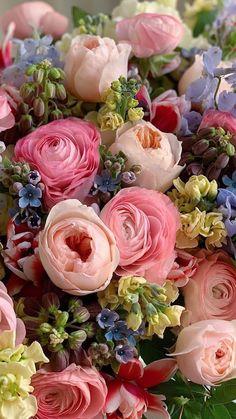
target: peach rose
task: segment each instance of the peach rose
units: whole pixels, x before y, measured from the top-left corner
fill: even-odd
[[[107,38],[102,38],[98,36],[84,35],[80,35],[73,39],[68,53],[65,59],[65,64],[66,84],[71,93],[80,99],[93,102],[100,102],[103,92],[111,85],[112,81],[117,80],[121,75],[127,77],[128,65],[128,61],[131,50],[131,48],[128,44],[124,43],[116,45],[113,39]]]
[[[15,26],[15,30],[14,35],[18,38],[28,38],[32,36],[33,30],[33,26],[43,31],[44,34],[50,34],[56,38],[60,37],[66,30],[68,23],[68,18],[56,12],[50,5],[45,2],[41,1],[35,1],[33,2],[24,2],[10,9],[4,14],[2,16],[0,22],[4,33],[6,33],[8,29],[10,23],[14,22]]]
[[[16,161],[26,161],[34,168],[39,171],[45,186],[44,197],[46,206],[50,208],[58,202],[70,198],[75,198],[84,201],[87,196],[92,185],[99,166],[99,147],[101,139],[100,135],[94,124],[75,118],[68,118],[66,119],[54,121],[46,125],[41,126],[17,142],[14,152]]]
[[[181,157],[182,147],[176,136],[172,134],[167,134],[160,131],[151,123],[144,121],[140,121],[136,124],[127,123],[117,131],[116,139],[109,150],[114,154],[120,151],[124,152],[128,159],[128,166],[137,165],[141,165],[141,172],[138,176],[134,184],[143,187],[164,192],[172,185],[173,179],[178,177],[183,168],[178,163]]]
[[[214,319],[231,320],[236,319],[236,306],[235,302],[236,294],[236,269],[232,264],[230,257],[224,251],[218,251],[213,253],[202,250],[196,254],[199,260],[198,268],[187,284],[182,290],[184,297],[186,309],[190,311],[191,314],[190,319],[191,323],[207,319]]]
[[[124,188],[112,199],[105,205],[100,215],[105,224],[111,229],[115,236],[120,253],[120,262],[117,274],[123,276],[130,274],[140,276],[144,276],[148,281],[156,283],[163,284],[173,264],[175,257],[175,249],[176,233],[180,225],[179,213],[169,198],[165,195],[159,192],[137,187]]]
[[[34,389],[33,395],[37,398],[38,411],[35,417],[37,419],[94,419],[102,410],[106,401],[107,387],[103,378],[97,370],[89,367],[76,366],[75,364],[72,364],[61,372],[49,372],[45,370],[40,370],[32,377],[32,385]]]
[[[183,36],[184,31],[183,29],[183,25],[180,20],[173,16],[154,13],[142,13],[127,19],[124,19],[118,22],[116,28],[117,37],[121,41],[128,42],[132,47],[133,52],[136,57],[142,58],[157,55],[167,54],[173,51],[179,44]]]
[[[107,287],[116,268],[119,262],[119,254],[113,234],[105,225],[97,215],[93,209],[81,204],[78,200],[66,200],[55,205],[51,210],[47,218],[44,229],[39,236],[39,254],[43,265],[48,275],[54,284],[69,294],[78,295],[85,295],[102,290]]]
[[[196,54],[194,63],[185,71],[179,82],[178,87],[179,94],[181,95],[185,94],[188,88],[192,82],[202,77],[203,67],[203,56],[201,55],[197,55]],[[218,96],[223,90],[232,91],[232,88],[224,78],[221,78],[220,86],[218,92]],[[220,67],[224,67],[227,66],[224,62],[221,62]]]
[[[193,324],[183,329],[180,333],[177,340],[175,352],[170,355],[175,356],[181,373],[188,379],[196,383],[204,385],[215,385],[224,381],[236,378],[236,320],[231,321],[219,320],[204,320]]]

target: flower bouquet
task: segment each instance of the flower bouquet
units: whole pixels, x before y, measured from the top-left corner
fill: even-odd
[[[110,16],[101,13],[93,16],[76,6],[72,9],[74,29],[69,33],[67,19],[43,1],[22,3],[7,12],[0,21],[4,36],[0,52],[0,334],[0,419],[225,419],[236,418],[236,205],[236,0],[195,0],[180,17],[174,0],[149,1],[123,0]]]

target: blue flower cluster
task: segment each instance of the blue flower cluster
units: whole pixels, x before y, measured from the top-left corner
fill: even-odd
[[[233,256],[236,260],[236,170],[232,176],[232,180],[228,176],[224,176],[222,180],[227,187],[224,189],[220,189],[218,194],[217,199],[218,210],[223,214],[225,226],[228,234],[228,250]]]
[[[13,85],[18,89],[26,80],[25,71],[31,64],[35,64],[47,59],[52,63],[53,67],[58,67],[62,68],[63,64],[60,60],[60,56],[58,50],[52,45],[53,39],[52,35],[47,35],[39,39],[33,39],[29,38],[24,40],[14,39],[13,42],[16,46],[17,51],[15,60],[14,64],[10,66],[3,70],[0,78],[1,84],[8,84]]]
[[[133,359],[136,352],[135,348],[136,342],[135,337],[137,333],[127,327],[127,323],[119,318],[119,314],[114,311],[108,309],[104,309],[97,315],[96,319],[101,329],[105,329],[105,339],[109,342],[115,342],[116,346],[114,347],[116,360],[120,363],[126,363]]]

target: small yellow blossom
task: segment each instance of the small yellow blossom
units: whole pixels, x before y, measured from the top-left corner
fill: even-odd
[[[31,382],[31,378],[36,372],[35,364],[39,362],[48,362],[48,360],[45,356],[39,343],[35,342],[28,347],[22,344],[15,347],[15,333],[12,331],[5,331],[0,334],[0,415],[1,419],[28,419],[35,415],[37,411],[37,405],[35,397],[29,394],[33,391],[33,389],[30,384]]]
[[[115,310],[119,305],[120,304],[117,290],[118,288],[118,281],[114,280],[112,280],[109,285],[105,290],[98,293],[98,301],[102,308],[104,308],[108,306],[109,304],[109,308],[112,310]]]
[[[135,304],[133,304],[133,305],[130,312],[127,317],[126,320],[128,328],[129,328],[135,331],[138,330],[142,323],[143,317],[140,305],[137,303]]]
[[[179,193],[172,194],[176,201],[182,196],[188,204],[190,202],[195,206],[203,198],[207,198],[210,200],[214,200],[217,195],[217,183],[215,180],[209,181],[204,175],[192,176],[185,184],[179,177],[172,182]],[[170,198],[172,195],[170,193]]]
[[[104,107],[99,110],[97,117],[98,123],[100,127],[101,131],[114,130],[120,127],[124,124],[124,121],[121,115],[116,112],[110,111],[106,105]]]
[[[140,107],[136,107],[138,108],[130,108],[128,111],[128,117],[131,122],[135,122],[142,119],[144,117],[144,113],[142,108]]]

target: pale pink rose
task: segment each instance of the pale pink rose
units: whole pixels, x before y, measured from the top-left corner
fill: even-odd
[[[58,202],[70,198],[75,198],[84,201],[92,185],[99,166],[99,155],[100,135],[94,124],[75,118],[68,118],[63,120],[54,121],[37,129],[25,137],[18,141],[15,147],[15,159],[18,161],[26,161],[35,169],[39,171],[45,185],[44,198],[46,206],[50,208]]]
[[[6,92],[1,88],[0,89],[0,132],[4,131],[11,128],[15,125],[15,118],[12,112],[12,110],[8,102],[8,97]]]
[[[232,114],[228,112],[223,112],[218,110],[212,109],[208,109],[210,110],[205,111],[200,125],[199,130],[203,128],[212,127],[221,127],[226,131],[228,131],[232,134],[234,143],[235,147],[236,145],[236,119]]]
[[[22,225],[17,226],[12,221],[8,224],[7,235],[7,242],[6,247],[2,253],[3,259],[4,257],[4,262],[8,269],[12,272],[17,276],[25,281],[32,281],[36,287],[38,286],[45,275],[45,272],[41,263],[38,252],[38,232],[31,231],[26,227]]]
[[[120,262],[117,270],[117,274],[123,276],[130,274],[133,275],[144,276],[148,281],[161,284],[162,285],[165,281],[175,259],[175,249],[176,233],[180,225],[179,213],[169,198],[165,195],[159,192],[137,187],[131,187],[123,189],[105,205],[100,215],[105,224],[109,227],[114,234],[120,253]]]
[[[23,342],[26,332],[24,324],[22,320],[17,318],[16,319],[16,314],[14,310],[14,307],[13,302],[10,296],[8,295],[7,290],[5,286],[1,281],[0,284],[0,333],[1,333],[6,330],[16,331],[16,343],[17,345]]]
[[[169,271],[168,278],[170,280],[175,281],[175,283],[178,287],[182,287],[186,285],[190,279],[195,273],[197,269],[198,265],[198,258],[195,256],[190,254],[183,250],[177,249],[176,252],[176,258],[170,272]]]
[[[124,43],[116,45],[113,39],[89,35],[81,35],[73,38],[70,49],[65,59],[65,64],[66,84],[71,93],[77,97],[85,101],[98,102],[102,101],[102,96],[105,90],[110,87],[112,81],[116,80],[121,76],[127,77],[128,65],[128,61],[131,50],[131,48],[128,44]]]
[[[173,51],[179,44],[183,36],[184,31],[182,23],[174,16],[151,13],[142,13],[133,17],[119,21],[116,26],[116,31],[119,41],[123,41],[127,42],[132,46],[132,50],[135,56],[141,58],[157,55],[167,54]]]
[[[178,164],[180,160],[182,149],[181,144],[175,135],[163,133],[150,123],[145,121],[140,121],[135,124],[127,123],[121,128],[117,130],[115,142],[111,146],[109,150],[114,154],[122,151],[128,157],[127,169],[133,165],[141,165],[141,173],[137,175],[134,185],[164,192],[169,189],[172,184],[174,179],[177,178],[184,168]]]
[[[6,13],[2,15],[0,22],[4,33],[6,33],[10,23],[14,22],[15,26],[15,30],[14,35],[18,38],[28,38],[32,36],[34,27],[42,31],[46,34],[50,34],[55,37],[60,37],[65,31],[68,25],[68,18],[54,11],[54,9],[48,4],[42,1],[35,1],[33,2],[24,2],[8,10]]]
[[[235,302],[236,290],[236,269],[233,265],[229,256],[224,251],[217,251],[213,253],[202,250],[195,255],[199,258],[198,268],[187,284],[182,290],[184,297],[186,309],[191,313],[190,320],[191,323],[207,319],[214,319],[231,320],[236,319],[236,306]]]
[[[167,90],[167,91],[155,98],[152,103],[151,110],[151,120],[152,124],[162,131],[170,133],[175,133],[179,131],[181,127],[182,115],[191,110],[191,103],[185,99],[185,95],[178,97],[176,92],[173,90]]]
[[[196,54],[194,63],[185,71],[179,82],[178,87],[179,94],[181,95],[185,94],[188,88],[192,82],[202,77],[203,73],[203,56],[201,55],[197,55]],[[232,88],[224,78],[221,78],[220,86],[218,92],[218,96],[222,91],[226,90],[228,91],[232,91]],[[227,67],[228,65],[227,63],[221,62],[219,66],[220,67]]]
[[[236,378],[236,320],[231,321],[219,320],[204,320],[193,324],[183,329],[178,336],[175,351],[171,356],[175,356],[181,373],[188,379],[196,383],[204,385],[215,385],[224,381]]]
[[[55,205],[51,210],[47,218],[44,230],[40,232],[39,243],[39,252],[42,263],[51,280],[56,286],[73,295],[84,295],[96,292],[102,290],[107,287],[119,262],[119,253],[112,233],[101,220],[92,208],[83,205],[77,200],[66,200]]]
[[[34,388],[33,395],[37,398],[38,410],[35,419],[94,419],[102,410],[105,403],[107,392],[107,386],[102,376],[96,369],[89,367],[76,366],[75,364],[72,364],[61,372],[49,372],[45,370],[40,370],[33,376],[31,384]]]

